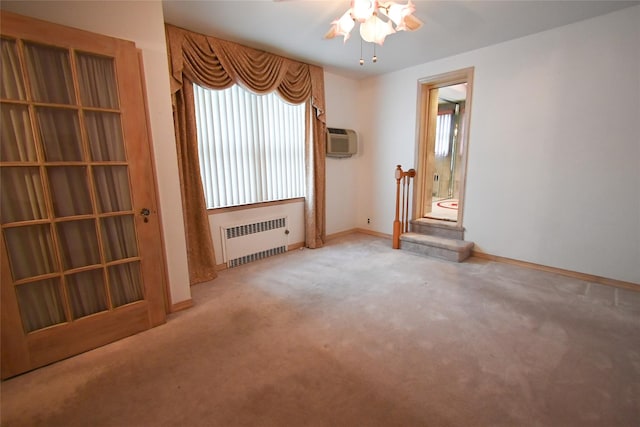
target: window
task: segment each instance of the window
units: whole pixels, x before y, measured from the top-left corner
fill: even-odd
[[[281,99],[275,92],[265,95],[257,95],[237,85],[224,90],[210,90],[194,84],[194,93],[199,161],[207,208],[216,208],[295,198],[305,196],[305,104],[293,105]]]
[[[450,134],[453,114],[447,113],[449,114],[441,114],[437,116],[436,132],[435,153],[437,157],[447,157],[449,153],[451,136]]]

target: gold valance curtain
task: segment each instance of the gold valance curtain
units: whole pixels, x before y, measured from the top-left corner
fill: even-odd
[[[223,40],[188,31],[171,25],[166,25],[166,30],[170,61],[171,87],[180,170],[190,275],[191,284],[213,279],[215,275],[215,259],[200,176],[193,97],[192,83],[213,89],[225,89],[237,83],[257,93],[264,94],[276,90],[286,101],[297,104],[307,103],[307,194],[305,204],[305,245],[310,248],[322,247],[325,236],[325,117],[324,78],[322,68],[299,62],[290,59]]]

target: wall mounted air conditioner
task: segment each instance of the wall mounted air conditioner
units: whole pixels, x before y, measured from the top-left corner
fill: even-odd
[[[353,130],[349,129],[327,128],[327,149],[326,153],[327,157],[350,157],[357,153],[357,133]]]

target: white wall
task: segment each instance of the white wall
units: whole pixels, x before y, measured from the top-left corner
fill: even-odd
[[[158,173],[158,183],[162,221],[168,267],[170,296],[173,304],[190,299],[190,292],[180,189],[169,85],[168,66],[162,7],[160,1],[92,1],[88,2],[70,1],[48,1],[36,2],[28,1],[12,2],[3,0],[1,4],[2,9],[48,21],[114,37],[133,41],[142,52],[144,67],[155,162]]]
[[[364,156],[363,179],[369,186],[361,185],[360,210],[378,219],[374,229],[389,234],[392,228],[394,191],[392,173],[395,164],[415,167],[417,80],[422,78],[471,66],[475,67],[464,222],[467,240],[474,241],[479,250],[496,255],[640,284],[640,87],[640,5],[593,19],[366,80],[360,98],[363,117],[370,119],[362,126],[370,146]]]
[[[359,107],[359,82],[324,71],[325,81],[326,117],[328,127],[352,129],[358,133],[358,154],[348,158],[326,158],[326,231],[328,235],[356,228],[358,214],[359,170],[363,155],[367,148],[366,141],[363,137],[358,115]]]

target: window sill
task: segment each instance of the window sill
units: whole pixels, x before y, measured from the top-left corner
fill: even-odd
[[[259,208],[271,206],[282,205],[302,202],[306,199],[303,197],[297,198],[282,200],[250,204],[235,206],[207,209],[207,215],[213,215],[230,212],[237,211]]]

